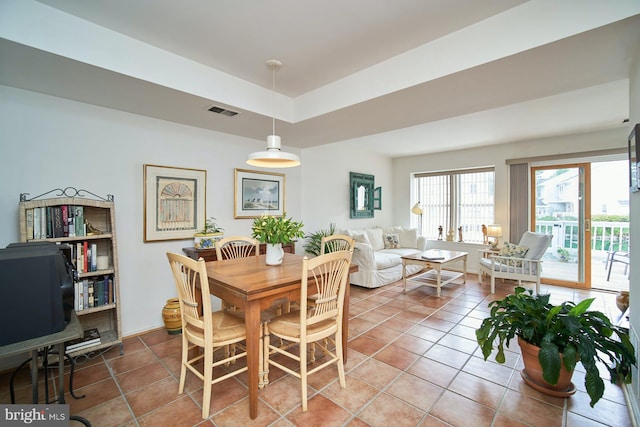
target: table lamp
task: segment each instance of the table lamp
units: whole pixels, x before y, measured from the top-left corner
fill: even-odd
[[[500,225],[498,224],[494,224],[492,225],[488,225],[487,228],[487,237],[494,238],[493,242],[491,242],[491,246],[493,250],[497,249],[499,238],[502,237],[502,229]]]

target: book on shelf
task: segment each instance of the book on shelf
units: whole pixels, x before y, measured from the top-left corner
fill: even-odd
[[[94,346],[101,343],[101,339],[100,334],[97,328],[92,328],[84,330],[83,337],[73,340],[66,342],[66,351],[69,352],[79,350],[88,347]]]
[[[64,237],[64,224],[62,208],[57,206],[51,208],[52,219],[52,237],[57,238]]]
[[[74,223],[75,221],[75,236],[85,236],[84,221],[84,207],[82,206],[74,206],[75,212]]]
[[[68,223],[68,205],[63,205],[59,207],[59,208],[61,212],[63,228],[63,235],[58,237],[67,237],[69,236]]]
[[[34,238],[34,212],[33,208],[28,208],[30,209],[26,209],[25,213],[26,219],[26,240],[30,240]]]
[[[44,218],[45,220],[45,225],[44,229],[46,229],[46,233],[41,237],[44,238],[52,238],[53,236],[53,216],[52,207],[49,206],[44,208],[45,210]]]
[[[40,208],[34,208],[33,211],[33,234],[32,238],[35,239],[40,239],[41,233],[41,222],[40,215],[41,217],[41,212]]]
[[[66,214],[68,215],[67,220],[67,226],[68,231],[67,236],[70,237],[74,237],[76,236],[75,231],[75,207],[71,205],[70,204],[67,208],[68,213]]]
[[[97,244],[93,242],[90,246],[90,252],[89,271],[93,272],[97,271]]]

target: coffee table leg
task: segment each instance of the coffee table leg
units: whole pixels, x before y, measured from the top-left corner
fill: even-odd
[[[406,292],[406,262],[403,258],[402,263],[402,275],[404,288],[404,292]]]
[[[442,267],[441,264],[437,264],[436,266],[437,278],[437,297],[440,297],[441,295],[441,271]]]
[[[466,283],[467,273],[467,256],[464,256],[463,259],[463,273],[464,271],[463,279],[463,283]]]

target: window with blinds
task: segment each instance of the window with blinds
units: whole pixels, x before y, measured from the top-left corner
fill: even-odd
[[[414,174],[414,200],[421,203],[423,210],[422,218],[418,223],[421,228],[421,235],[435,239],[439,237],[439,227],[442,227],[442,238],[446,239],[447,232],[452,229],[455,242],[459,237],[458,229],[462,227],[463,240],[467,242],[483,242],[482,225],[494,224],[494,182],[495,176],[493,168],[476,169]]]

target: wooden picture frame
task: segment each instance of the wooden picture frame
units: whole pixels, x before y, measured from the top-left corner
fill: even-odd
[[[628,149],[629,171],[629,176],[630,192],[638,192],[640,188],[640,147],[638,147],[638,138],[640,135],[640,124],[636,124],[633,128],[628,138]]]
[[[236,168],[234,171],[235,175],[234,182],[235,187],[234,196],[234,218],[257,218],[264,214],[275,216],[283,216],[285,212],[285,175],[278,173],[256,171]]]
[[[204,229],[206,214],[206,170],[144,164],[144,242],[191,239],[198,230]]]

